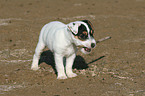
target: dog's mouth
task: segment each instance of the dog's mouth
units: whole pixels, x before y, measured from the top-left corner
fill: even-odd
[[[83,47],[85,51],[90,52],[91,52],[91,48]]]

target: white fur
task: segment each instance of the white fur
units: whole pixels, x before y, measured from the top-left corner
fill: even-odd
[[[91,48],[91,44],[92,42],[95,43],[95,41],[94,39],[89,37],[90,39],[86,41],[82,41],[78,39],[77,40],[71,32],[73,30],[75,30],[77,34],[78,30],[78,28],[79,24],[75,24],[77,25],[77,27],[72,25],[72,22],[67,25],[58,21],[53,21],[55,22],[51,22],[45,25],[42,29],[39,37],[39,41],[35,50],[35,53],[33,57],[33,60],[31,68],[33,70],[37,70],[39,69],[38,64],[38,60],[39,62],[40,55],[45,46],[47,46],[54,54],[55,61],[56,67],[56,69],[58,73],[57,79],[66,79],[68,77],[70,78],[75,77],[78,75],[74,73],[73,74],[72,67],[73,63],[76,56],[77,49],[78,48],[76,47],[81,45],[85,47]],[[66,57],[66,67],[64,67],[63,61],[63,57]],[[73,22],[74,23],[84,23],[82,22]],[[71,30],[67,27],[70,26],[72,30]],[[84,49],[83,52],[84,53],[85,53]]]

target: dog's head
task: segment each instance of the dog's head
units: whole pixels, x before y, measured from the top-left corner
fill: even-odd
[[[96,45],[96,42],[94,38],[93,37],[94,30],[92,25],[90,21],[88,20],[81,20],[83,21],[78,21],[72,22],[68,24],[67,25],[68,29],[72,32],[72,36],[74,40],[75,45],[80,48],[81,48],[81,51],[86,54],[90,53],[93,47],[94,49]]]

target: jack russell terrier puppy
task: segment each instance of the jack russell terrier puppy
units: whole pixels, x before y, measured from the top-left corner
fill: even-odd
[[[45,47],[46,46],[53,52],[56,66],[57,74],[57,79],[65,79],[75,77],[78,75],[74,73],[73,74],[72,67],[73,63],[76,56],[76,53],[79,48],[84,54],[88,54],[91,52],[92,48],[95,48],[96,44],[96,42],[94,38],[93,37],[94,30],[92,25],[90,21],[88,20],[84,20],[80,21],[70,22],[69,24],[65,24],[61,22],[57,21],[54,21],[47,24],[42,28],[39,38],[39,41],[35,50],[35,53],[33,57],[33,60],[31,68],[33,70],[37,70],[39,69],[38,64],[40,57],[40,55],[42,51]],[[64,66],[63,61],[63,57],[66,57],[66,66]]]

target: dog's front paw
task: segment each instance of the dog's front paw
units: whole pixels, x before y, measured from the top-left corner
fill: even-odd
[[[39,69],[41,67],[37,67],[33,66],[30,68],[35,71]]]
[[[57,79],[67,79],[67,76],[63,75],[65,76],[58,76]]]
[[[70,78],[76,77],[78,75],[74,73],[70,73],[66,75]]]

